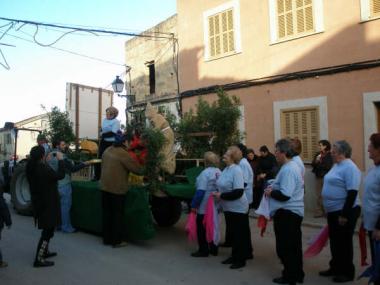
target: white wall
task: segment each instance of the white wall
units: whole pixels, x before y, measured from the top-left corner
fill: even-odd
[[[67,83],[66,94],[66,111],[68,111],[70,120],[73,124],[73,128],[74,134],[76,129],[76,87],[79,86],[79,132],[78,137],[81,138],[98,139],[98,135],[99,129],[98,130],[99,107],[99,88],[87,86],[71,83]],[[105,110],[112,105],[113,99],[112,101],[113,92],[108,90],[102,90],[102,95],[101,118],[105,118]],[[124,111],[119,109],[119,113]]]

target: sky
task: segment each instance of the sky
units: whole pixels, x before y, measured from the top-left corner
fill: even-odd
[[[57,105],[63,111],[65,107],[66,89],[66,82],[76,83],[113,90],[110,84],[116,76],[125,72],[125,63],[124,43],[131,37],[110,35],[100,36],[81,32],[71,33],[58,40],[53,46],[62,49],[111,62],[116,64],[106,63],[67,53],[48,47],[43,47],[35,43],[33,37],[37,27],[29,25],[22,26],[18,25],[3,36],[9,22],[0,19],[0,49],[4,57],[0,54],[0,129],[7,122],[15,122],[44,113],[41,104],[48,110]],[[0,0],[0,17],[39,22],[78,26],[79,25],[126,32],[139,33],[155,25],[176,13],[176,0],[46,0]],[[51,44],[67,31],[51,28],[40,27],[35,37],[37,41],[43,44]],[[119,108],[119,120],[124,121],[123,111],[125,100],[114,95],[115,106]],[[9,70],[1,66],[9,64]],[[13,45],[7,46],[1,44]]]

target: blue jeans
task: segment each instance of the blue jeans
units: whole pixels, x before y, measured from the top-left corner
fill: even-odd
[[[72,189],[71,184],[66,184],[68,185],[59,186],[58,189],[60,195],[61,213],[61,231],[70,233],[75,231],[71,224],[71,220],[70,213],[72,202]]]

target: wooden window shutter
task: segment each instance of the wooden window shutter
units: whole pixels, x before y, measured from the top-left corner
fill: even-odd
[[[283,38],[294,34],[293,13],[293,0],[277,0],[277,6],[278,30],[278,34],[279,38]]]
[[[213,17],[209,17],[208,22],[209,20],[209,34],[210,56],[213,57],[214,57],[216,52],[215,49],[215,32],[214,19]]]
[[[225,11],[215,15],[208,18],[209,24],[209,32],[210,54],[211,57],[217,57],[223,54],[229,53],[235,50],[234,36],[233,15],[233,10],[231,9],[226,11]]]
[[[230,52],[235,50],[234,32],[234,28],[233,21],[234,21],[233,16],[233,12],[234,11],[230,10],[227,12],[228,32],[228,45],[229,45],[228,49]]]
[[[376,17],[380,16],[380,0],[371,0],[370,6],[371,5],[370,9],[371,13],[371,17]]]
[[[314,30],[313,8],[313,4],[312,0],[296,0],[296,13],[297,17],[296,21],[297,27],[297,33],[302,33],[312,31]]]
[[[217,56],[221,54],[221,44],[220,39],[221,41],[220,30],[220,16],[219,14],[214,16],[215,35],[215,55]]]
[[[277,0],[277,8],[278,30],[278,36],[280,39],[282,38],[294,36],[298,34],[306,33],[314,31],[314,27],[313,4],[313,0]]]
[[[228,33],[227,12],[223,12],[222,15],[222,28],[223,46],[223,53],[227,53],[229,51],[228,48]]]
[[[294,110],[285,110],[281,112],[281,136],[285,138],[297,138],[301,141],[302,145],[302,151],[301,156],[305,162],[311,162],[315,153],[318,151],[319,131],[319,126],[318,107],[312,108],[306,108]]]

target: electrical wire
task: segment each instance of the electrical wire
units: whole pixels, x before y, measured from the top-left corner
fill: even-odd
[[[0,62],[0,65],[4,67],[6,70],[10,70],[10,67],[7,61],[5,56],[0,47],[0,54],[3,61],[3,62],[4,63]],[[0,40],[7,34],[9,30],[13,28],[14,24],[12,23],[11,23],[1,26],[1,28],[9,26],[8,27],[5,31],[4,31],[0,37]]]
[[[77,32],[77,30],[73,30],[65,33],[56,39],[56,40],[49,44],[44,44],[38,41],[36,38],[37,35],[39,30],[39,26],[37,25],[35,25],[36,29],[34,34],[33,37],[35,43],[39,45],[44,47],[48,47],[52,46],[56,43],[61,39],[67,35],[73,33]],[[87,31],[85,32],[90,33],[93,35],[97,36],[97,34],[93,32]]]
[[[366,61],[353,63],[334,66],[327,67],[296,72],[265,77],[231,83],[227,84],[210,86],[192,90],[185,91],[180,94],[181,98],[190,97],[206,94],[213,93],[219,88],[222,88],[227,91],[232,90],[250,87],[259,85],[270,84],[293,80],[300,80],[313,77],[320,76],[330,75],[344,72],[348,72],[356,70],[368,69],[373,68],[380,67],[380,58]]]
[[[101,62],[118,66],[124,66],[126,65],[98,58],[82,54],[72,51],[56,47],[52,46],[47,46],[47,47],[52,49],[57,50],[74,55],[85,58]],[[9,36],[28,42],[31,43],[35,43],[34,41],[23,38],[9,33],[6,35]]]
[[[107,27],[97,26],[81,25],[66,23],[67,24],[61,23],[54,23],[52,24],[63,25],[69,25],[77,27],[88,28],[105,29],[112,30],[127,31],[133,33],[143,33],[144,31],[134,29],[136,30],[131,29],[115,27]],[[156,31],[150,32],[145,31],[146,32],[144,33],[156,34],[171,35],[172,33]],[[53,28],[52,30],[54,30]],[[58,31],[57,29],[56,31]]]
[[[0,65],[4,67],[5,69],[10,70],[10,67],[1,49],[0,50],[0,54],[4,62],[5,63],[0,62]]]
[[[103,29],[85,28],[78,27],[65,25],[61,25],[46,23],[31,21],[16,19],[15,19],[0,17],[0,21],[1,20],[9,21],[15,23],[29,24],[41,26],[51,27],[79,31],[90,32],[106,34],[120,35],[137,37],[156,38],[164,38],[162,39],[172,38],[172,36],[166,35],[167,36],[154,35],[150,35],[144,32],[139,34],[135,33],[121,32]]]

